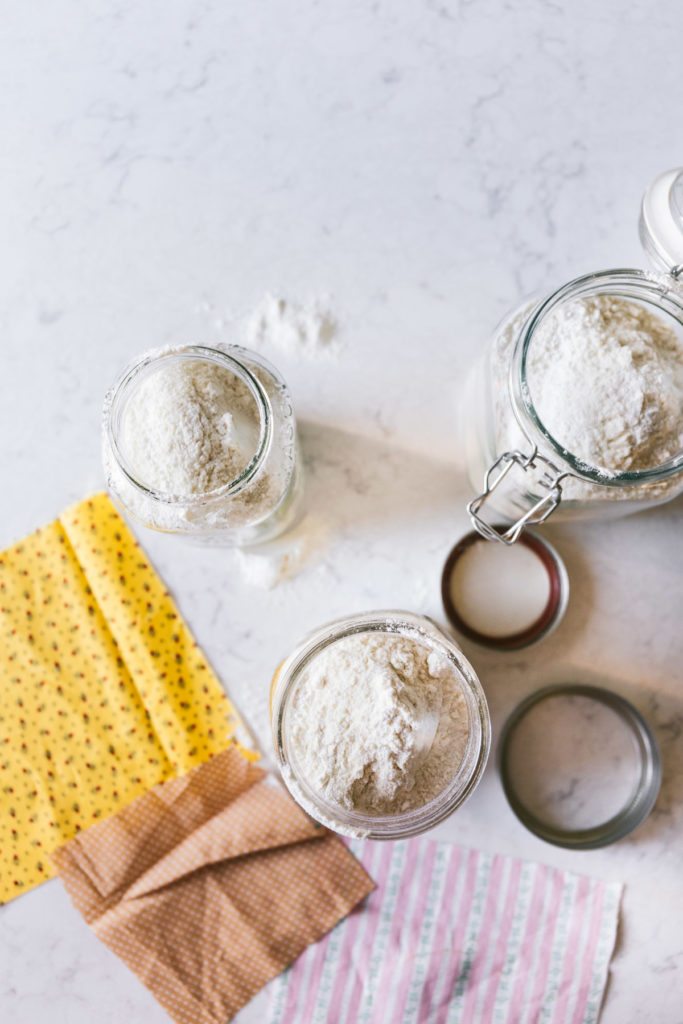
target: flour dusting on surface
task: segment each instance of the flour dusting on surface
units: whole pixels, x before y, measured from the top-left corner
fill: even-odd
[[[244,582],[253,587],[267,590],[271,590],[283,583],[292,579],[311,566],[330,541],[330,526],[308,514],[302,521],[290,529],[284,537],[261,545],[257,549],[247,548],[236,550],[234,556],[237,567]]]
[[[268,293],[247,319],[245,329],[245,343],[250,347],[258,349],[270,345],[291,356],[309,359],[337,355],[339,351],[338,322],[328,303],[323,298],[317,298],[307,303],[301,303],[279,296]]]

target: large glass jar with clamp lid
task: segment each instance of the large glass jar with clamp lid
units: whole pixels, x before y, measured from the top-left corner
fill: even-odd
[[[483,358],[471,370],[462,404],[462,439],[470,483],[480,493],[467,507],[474,526],[486,537],[513,544],[525,526],[543,522],[552,514],[557,518],[618,517],[667,501],[683,491],[683,240],[683,168],[660,175],[644,194],[640,224],[641,240],[656,270],[620,269],[597,272],[577,278],[540,300],[529,302],[503,320]],[[610,308],[638,323],[654,324],[664,347],[668,386],[665,400],[654,387],[654,401],[666,400],[667,444],[647,444],[648,439],[660,441],[655,413],[635,407],[641,418],[637,447],[621,395],[585,372],[578,349],[572,356],[576,380],[569,380],[566,394],[554,384],[553,399],[571,421],[572,387],[595,388],[592,406],[596,420],[603,420],[618,442],[624,439],[629,457],[607,466],[597,447],[591,449],[592,428],[585,431],[586,450],[574,450],[551,429],[552,411],[539,414],[539,398],[543,392],[543,360],[535,359],[540,346],[551,338],[554,345],[567,344],[556,325],[576,308],[576,303],[603,319]],[[632,337],[618,339],[614,357],[638,369],[641,352]]]

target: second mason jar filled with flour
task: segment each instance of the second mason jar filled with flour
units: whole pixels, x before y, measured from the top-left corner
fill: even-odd
[[[148,351],[126,369],[106,397],[103,415],[103,458],[108,487],[122,508],[149,528],[189,535],[201,541],[240,545],[268,540],[286,530],[297,516],[302,491],[295,419],[288,389],[276,370],[260,355],[237,345],[186,345]]]
[[[484,491],[467,506],[474,526],[486,537],[512,544],[525,526],[543,522],[551,513],[566,518],[615,517],[670,500],[683,490],[683,171],[674,171],[658,177],[645,195],[641,218],[641,237],[658,273],[634,269],[602,271],[575,279],[540,301],[532,300],[503,320],[485,354],[471,371],[461,405],[463,448],[472,487]]]
[[[376,839],[396,839],[424,832],[452,813],[471,794],[483,772],[490,747],[490,723],[486,700],[474,670],[457,646],[430,619],[406,612],[370,612],[335,621],[315,631],[288,656],[275,673],[271,693],[271,712],[274,748],[286,784],[295,799],[316,819],[339,833]]]

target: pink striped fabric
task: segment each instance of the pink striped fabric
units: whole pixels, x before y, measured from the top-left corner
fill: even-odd
[[[460,848],[455,846],[450,853],[450,859],[444,887],[444,896],[439,911],[437,924],[430,956],[426,979],[422,989],[418,1011],[418,1019],[427,1019],[434,1003],[441,964],[445,959],[446,938],[450,923],[455,912],[452,895],[456,890],[456,886],[465,852]]]
[[[469,966],[466,954],[465,938],[470,919],[470,914],[476,891],[476,881],[478,876],[479,858],[477,851],[468,850],[467,863],[463,887],[463,893],[453,920],[450,925],[450,941],[447,948],[448,956],[445,983],[434,1005],[435,1024],[444,1024],[452,996],[458,983],[465,980]],[[454,950],[459,951],[460,955],[452,956]]]
[[[418,949],[421,930],[431,889],[428,885],[424,885],[417,889],[417,898],[415,902],[408,939],[410,950]],[[410,970],[404,970],[399,977],[396,1000],[393,1011],[393,1020],[402,1021],[412,977]],[[431,880],[436,854],[436,844],[428,844],[426,848],[423,862],[421,868],[423,875]]]
[[[505,966],[505,962],[518,896],[518,890],[521,874],[522,864],[518,859],[511,862],[507,892],[497,930],[497,938],[493,947],[493,962],[488,972],[489,984],[485,991],[481,1014],[483,1019],[491,1020],[499,985],[498,980]]]
[[[544,906],[544,898],[547,890],[549,871],[546,867],[542,866],[535,873],[533,884],[523,936],[519,950],[520,957],[523,962],[524,970],[518,970],[512,992],[509,1012],[512,1020],[521,1020],[525,1002],[525,995],[529,983],[534,977],[534,965],[533,957],[537,946]]]
[[[531,994],[529,1000],[531,1005],[547,1006],[548,1000],[544,997],[549,982],[550,970],[553,953],[556,947],[554,940],[556,934],[561,905],[562,896],[564,891],[564,878],[562,872],[550,872],[551,885],[544,911],[538,959],[532,981]]]
[[[518,859],[474,851],[424,839],[389,844],[354,841],[349,846],[378,884],[368,900],[315,946],[311,947],[271,987],[272,997],[266,1024],[499,1024],[594,1024],[598,1018],[616,934],[621,885],[589,879]]]
[[[341,950],[330,1002],[330,1009],[326,1019],[330,1024],[334,1024],[337,1009],[341,1006],[351,973],[358,950],[361,964],[371,951],[379,915],[363,913],[359,910],[349,922],[349,928],[345,929],[344,942]],[[374,863],[371,859],[366,866],[369,872],[372,871],[378,885],[384,887],[391,864],[391,850],[376,844]],[[347,1013],[351,1013],[360,994],[354,988]]]
[[[558,1024],[567,1020],[567,1011],[570,998],[575,987],[575,978],[576,962],[578,958],[581,930],[586,920],[589,916],[585,910],[590,884],[590,880],[584,877],[578,879],[577,892],[577,898],[574,904],[564,955],[561,979],[558,988],[557,997],[553,1019],[553,1024]]]
[[[590,967],[596,954],[596,949],[600,938],[604,892],[602,887],[594,885],[594,899],[591,918],[589,924],[589,932],[586,951],[584,957],[577,995],[577,1002],[571,1024],[581,1024],[583,1008],[588,1000],[591,980],[591,972]]]

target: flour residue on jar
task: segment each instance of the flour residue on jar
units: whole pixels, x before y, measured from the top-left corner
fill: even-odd
[[[455,668],[447,655],[424,641],[404,634],[372,632],[345,637],[320,652],[302,672],[288,713],[291,749],[299,771],[311,787],[327,800],[347,810],[376,815],[392,815],[423,806],[442,792],[455,776],[467,749],[469,722],[467,706]]]

